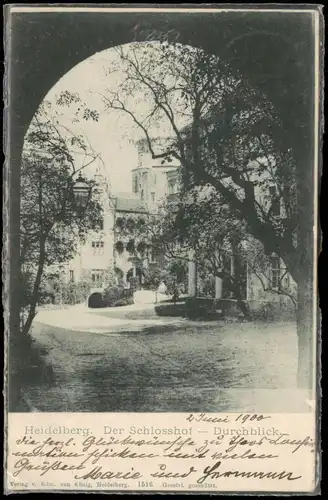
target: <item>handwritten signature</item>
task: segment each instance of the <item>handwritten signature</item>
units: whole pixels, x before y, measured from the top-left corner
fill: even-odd
[[[298,476],[294,475],[292,471],[285,471],[285,470],[277,472],[270,471],[266,472],[254,471],[242,471],[236,470],[218,471],[222,463],[223,462],[218,461],[215,465],[206,467],[203,472],[203,475],[196,482],[200,484],[207,480],[213,480],[221,478],[238,478],[240,477],[244,479],[247,478],[266,479],[270,479],[281,480],[286,479],[289,481],[293,481],[301,479],[302,476]]]

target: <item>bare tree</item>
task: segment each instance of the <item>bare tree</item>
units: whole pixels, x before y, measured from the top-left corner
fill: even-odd
[[[227,63],[208,53],[191,47],[164,43],[154,44],[141,43],[118,48],[122,70],[125,76],[118,89],[104,93],[103,100],[107,107],[129,115],[132,122],[144,135],[153,158],[175,158],[180,162],[183,175],[183,185],[187,191],[197,186],[211,186],[236,218],[246,224],[248,233],[261,242],[267,255],[274,253],[283,260],[298,289],[299,384],[307,384],[309,379],[311,330],[306,322],[308,317],[304,312],[309,305],[305,291],[308,287],[307,278],[300,264],[303,252],[300,234],[299,207],[301,202],[297,196],[302,180],[296,173],[296,157],[282,123],[271,102],[261,93],[247,85],[240,76],[233,73]],[[164,151],[157,149],[155,140],[159,125],[170,138]]]

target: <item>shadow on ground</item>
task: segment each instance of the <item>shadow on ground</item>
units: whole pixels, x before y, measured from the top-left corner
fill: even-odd
[[[38,345],[44,349],[44,373],[51,369],[52,377],[42,376],[42,370],[26,381],[24,392],[27,399],[37,411],[58,412],[189,412],[247,411],[259,410],[256,406],[266,399],[267,407],[273,404],[272,397],[263,396],[295,388],[297,351],[295,324],[275,325],[245,324],[212,324],[158,325],[145,328],[139,332],[104,333],[100,334],[73,331],[35,323],[33,333]]]

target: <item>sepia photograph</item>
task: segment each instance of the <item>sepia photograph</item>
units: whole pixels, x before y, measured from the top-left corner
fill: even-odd
[[[8,195],[10,320],[14,323],[9,336],[9,411],[28,412],[135,412],[308,411],[304,392],[316,386],[315,358],[318,308],[315,278],[318,241],[317,215],[319,110],[314,109],[319,90],[314,68],[320,59],[313,57],[316,29],[314,11],[186,13],[125,13],[83,12],[61,9],[49,13],[17,10],[11,14],[9,109],[10,165]]]
[[[95,6],[34,4],[5,6],[5,76],[3,290],[5,317],[5,493],[34,491],[105,492],[171,492],[316,494],[320,488],[320,360],[321,316],[318,287],[318,268],[322,237],[319,222],[319,196],[322,171],[323,95],[323,20],[321,5],[189,6]]]

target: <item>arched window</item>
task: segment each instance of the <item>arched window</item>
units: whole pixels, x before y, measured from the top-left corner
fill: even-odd
[[[122,217],[118,217],[116,220],[116,224],[117,228],[122,229],[124,225],[124,219]]]
[[[134,240],[130,239],[132,240],[129,240],[126,246],[127,253],[128,251],[130,254],[134,253],[135,249],[135,244]]]
[[[98,230],[103,230],[104,226],[104,222],[102,218],[98,220],[93,222],[92,227],[92,229],[97,231]]]
[[[133,232],[135,230],[135,226],[136,224],[134,219],[132,218],[128,218],[125,222],[126,228],[129,232]]]
[[[124,251],[124,246],[122,241],[118,241],[115,245],[115,248],[118,254],[122,254]]]
[[[137,246],[137,252],[141,254],[142,255],[143,255],[146,249],[146,244],[143,242],[139,242]]]
[[[281,271],[280,266],[280,261],[279,257],[274,254],[272,254],[270,258],[270,277],[271,285],[272,289],[278,289],[280,286],[280,275]]]

